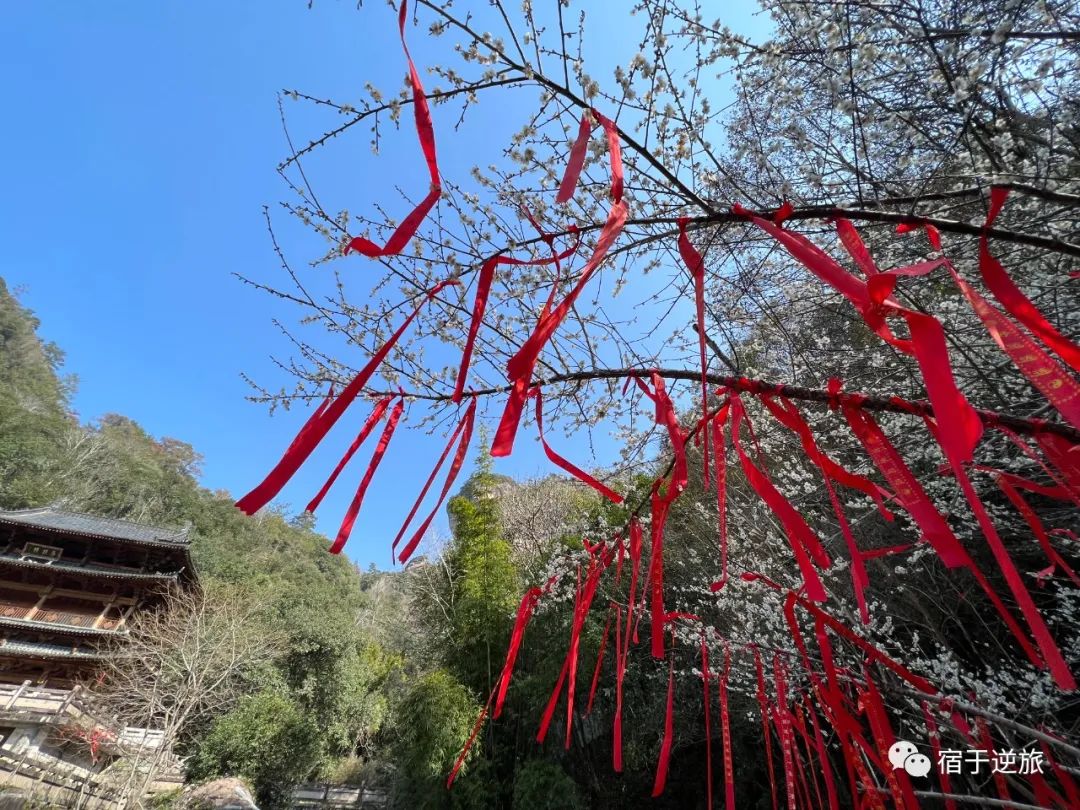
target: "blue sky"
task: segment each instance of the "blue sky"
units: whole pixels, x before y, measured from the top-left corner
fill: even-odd
[[[298,313],[240,284],[232,273],[280,282],[261,210],[288,196],[273,167],[287,154],[275,99],[278,89],[293,88],[341,100],[358,100],[366,81],[396,90],[405,69],[391,9],[375,1],[358,13],[353,3],[273,0],[238,2],[70,2],[11,3],[0,20],[0,71],[8,78],[3,101],[6,122],[0,133],[6,189],[0,197],[0,274],[42,321],[41,333],[67,352],[66,371],[80,378],[74,407],[87,422],[113,411],[133,418],[153,434],[189,441],[204,457],[203,485],[241,495],[272,466],[305,416],[299,410],[274,414],[244,399],[250,390],[239,375],[244,371],[274,389],[289,382],[269,357],[289,355],[287,345],[270,322],[275,317],[291,323]],[[388,563],[390,541],[442,446],[442,438],[399,431],[370,493],[347,552],[362,565]],[[402,143],[374,157],[362,132],[333,150],[334,166],[322,168],[327,210],[369,206],[402,167],[419,165],[415,135],[406,128],[394,135]],[[502,144],[494,117],[507,108],[478,109],[464,135],[436,123],[443,174],[465,181],[471,155],[495,160]],[[298,509],[317,490],[347,438],[314,457],[282,495]],[[364,467],[355,461],[320,509],[319,529],[332,535]],[[528,478],[550,470],[532,442],[521,442],[520,452],[496,465],[497,471]],[[336,119],[297,116],[290,123],[294,140],[305,142]],[[300,269],[324,248],[283,236]],[[605,47],[617,48],[620,25],[636,31],[621,15],[606,15]],[[425,27],[410,30],[413,55],[423,69]],[[730,21],[741,30],[758,28],[746,9]],[[573,456],[581,466],[609,461]]]

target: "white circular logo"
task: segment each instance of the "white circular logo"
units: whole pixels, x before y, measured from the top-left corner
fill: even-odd
[[[930,758],[919,752],[917,748],[913,743],[898,739],[890,748],[888,754],[888,759],[894,770],[902,769],[911,776],[921,778],[927,776],[931,769],[931,762]]]

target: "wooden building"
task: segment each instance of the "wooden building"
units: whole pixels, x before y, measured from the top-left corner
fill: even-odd
[[[173,583],[195,583],[188,530],[164,529],[128,521],[95,517],[48,507],[0,513],[0,684],[30,684],[51,688],[68,688],[78,683],[91,683],[99,668],[105,641],[123,635],[132,614],[161,600],[164,588]]]

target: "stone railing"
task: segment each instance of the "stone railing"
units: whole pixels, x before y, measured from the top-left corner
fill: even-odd
[[[299,810],[303,808],[361,808],[365,810],[376,810],[387,807],[388,799],[386,792],[374,788],[320,784],[307,784],[295,787],[292,796],[292,809]]]

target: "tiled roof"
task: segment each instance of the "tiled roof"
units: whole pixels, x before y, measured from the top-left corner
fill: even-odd
[[[0,566],[4,566],[52,570],[104,579],[132,581],[152,581],[165,582],[177,579],[178,573],[168,573],[128,570],[113,566],[57,561],[49,561],[28,557],[19,552],[0,553]]]
[[[67,658],[85,660],[99,660],[108,656],[103,651],[81,649],[47,643],[5,640],[0,642],[0,656],[16,655],[43,658]]]
[[[126,635],[126,630],[84,627],[18,618],[0,617],[0,627],[38,631],[53,632],[63,635],[87,636],[91,637],[106,636]]]
[[[178,529],[156,527],[125,520],[106,518],[62,510],[53,506],[11,511],[0,511],[0,524],[15,524],[51,531],[162,546],[186,546],[190,543],[189,528]]]

